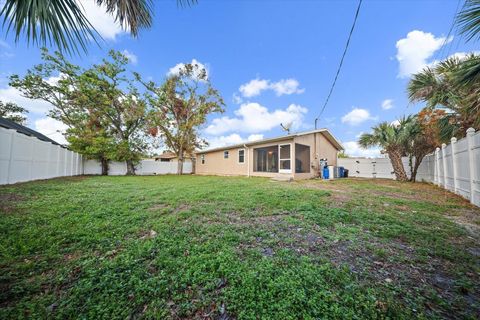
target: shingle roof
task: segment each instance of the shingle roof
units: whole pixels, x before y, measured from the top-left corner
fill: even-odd
[[[10,120],[0,117],[0,127],[4,127],[4,128],[16,130],[18,132],[26,135],[35,137],[40,140],[47,142],[49,142],[56,145],[60,145],[60,144],[44,135],[36,131],[24,126]]]

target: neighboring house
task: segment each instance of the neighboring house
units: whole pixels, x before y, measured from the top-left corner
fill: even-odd
[[[178,160],[178,159],[177,155],[173,152],[171,152],[167,151],[160,155],[154,157],[155,162],[156,161],[165,162],[177,162]],[[189,162],[191,162],[192,155],[185,155],[184,159],[184,163]]]
[[[196,160],[196,174],[209,175],[236,175],[291,178],[298,179],[308,179],[319,175],[319,159],[327,159],[329,165],[336,165],[337,153],[343,150],[342,144],[326,129],[317,130],[293,134],[285,136],[218,148],[197,152]]]
[[[11,129],[15,130],[20,133],[25,134],[25,135],[34,137],[42,141],[49,142],[55,145],[60,145],[60,144],[44,135],[23,125],[17,123],[8,119],[0,117],[0,127],[6,128],[7,129]]]

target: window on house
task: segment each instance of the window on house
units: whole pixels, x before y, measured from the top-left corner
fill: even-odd
[[[160,162],[170,162],[170,159],[162,158],[161,157]]]
[[[224,151],[224,159],[228,159],[229,157],[229,151]]]
[[[238,152],[238,162],[240,163],[244,163],[245,161],[245,151],[244,149],[240,149]]]
[[[205,156],[203,153],[201,156],[201,164],[205,164]]]

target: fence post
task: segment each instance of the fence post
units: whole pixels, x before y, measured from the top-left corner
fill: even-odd
[[[446,145],[444,142],[441,147],[442,156],[443,170],[443,185],[446,190],[447,188],[447,170],[445,154]]]
[[[458,193],[458,186],[457,175],[458,177],[457,171],[456,156],[455,158],[456,145],[457,139],[454,137],[452,137],[451,140],[451,147],[452,157],[451,155],[452,160],[453,174],[454,187],[454,191],[457,195]]]
[[[474,159],[474,151],[473,153],[474,146],[474,142],[473,138],[475,131],[473,128],[468,128],[466,132],[467,132],[467,146],[469,161],[469,165],[470,187],[470,201],[473,205],[474,201],[475,191],[475,185],[474,180],[476,176],[476,169]]]
[[[434,183],[437,185],[439,185],[439,170],[438,166],[439,160],[439,150],[438,146],[435,150],[434,155]]]
[[[10,142],[9,149],[10,151],[9,160],[7,172],[7,183],[8,185],[11,181],[11,176],[12,168],[13,164],[12,163],[14,159],[13,156],[13,151],[14,139],[16,131],[11,129],[8,129],[10,133]]]

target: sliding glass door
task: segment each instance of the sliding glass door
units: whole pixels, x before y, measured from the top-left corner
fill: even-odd
[[[278,172],[278,145],[269,147],[259,148],[254,149],[254,172]]]

